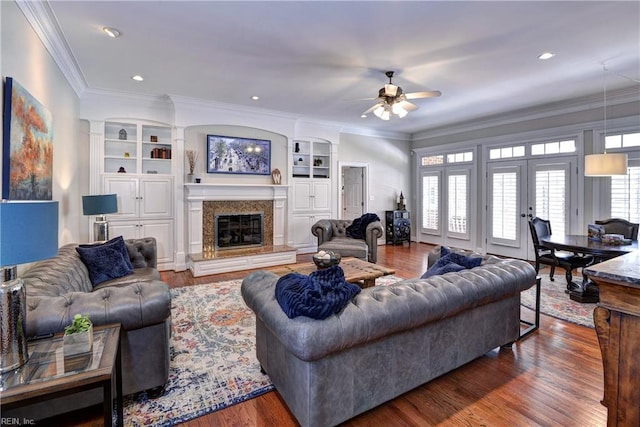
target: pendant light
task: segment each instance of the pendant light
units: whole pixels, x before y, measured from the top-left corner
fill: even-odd
[[[604,89],[603,91],[604,105],[603,109],[604,113],[604,128],[603,139],[605,143],[605,149],[603,154],[593,154],[585,156],[585,176],[598,177],[602,177],[627,174],[627,154],[623,153],[606,153],[606,138],[607,134],[606,123],[606,76],[607,68],[603,63],[604,79]]]

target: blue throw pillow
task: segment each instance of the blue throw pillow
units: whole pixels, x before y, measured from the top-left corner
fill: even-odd
[[[94,287],[105,281],[121,277],[132,274],[133,270],[124,241],[121,236],[104,244],[92,245],[79,245],[76,249],[81,259],[87,268],[91,282]],[[123,257],[123,247],[127,255]]]

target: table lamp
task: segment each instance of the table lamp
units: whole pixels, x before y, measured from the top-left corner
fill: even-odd
[[[83,215],[97,215],[93,228],[94,234],[94,241],[105,241],[109,240],[108,223],[105,215],[108,214],[117,212],[117,199],[116,194],[108,194],[106,195],[94,195],[82,196],[83,210]]]
[[[17,277],[17,265],[36,261],[56,256],[58,249],[58,201],[9,202],[3,201],[0,205],[0,266],[3,272],[2,283],[0,287],[0,373],[18,368],[29,360],[26,336],[26,293],[22,280]]]

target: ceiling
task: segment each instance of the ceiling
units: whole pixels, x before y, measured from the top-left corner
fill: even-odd
[[[282,111],[304,118],[341,123],[345,126],[411,134],[433,128],[585,96],[602,94],[604,82],[609,90],[640,87],[640,1],[549,1],[446,1],[381,1],[359,2],[323,1],[248,2],[188,1],[52,1],[48,2],[82,76],[82,85],[91,90],[111,90],[148,95],[174,95],[248,107]],[[420,109],[401,119],[383,121],[371,114],[366,119],[359,116],[373,104],[379,89],[386,83],[385,70],[396,70],[394,81],[406,91],[441,90],[442,97],[414,100]],[[113,40],[100,31],[105,26],[116,27],[122,34]],[[557,54],[551,59],[542,61],[536,57],[547,50]],[[144,82],[132,81],[133,74],[144,75]],[[257,102],[250,99],[254,95],[261,97]]]

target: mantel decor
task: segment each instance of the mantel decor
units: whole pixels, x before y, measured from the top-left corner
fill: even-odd
[[[271,175],[270,161],[271,141],[269,140],[235,137],[212,135],[207,135],[207,173]]]
[[[23,87],[11,77],[6,77],[4,92],[3,139],[4,143],[2,165],[2,199],[11,200],[52,200],[53,134],[53,121],[51,113]]]

